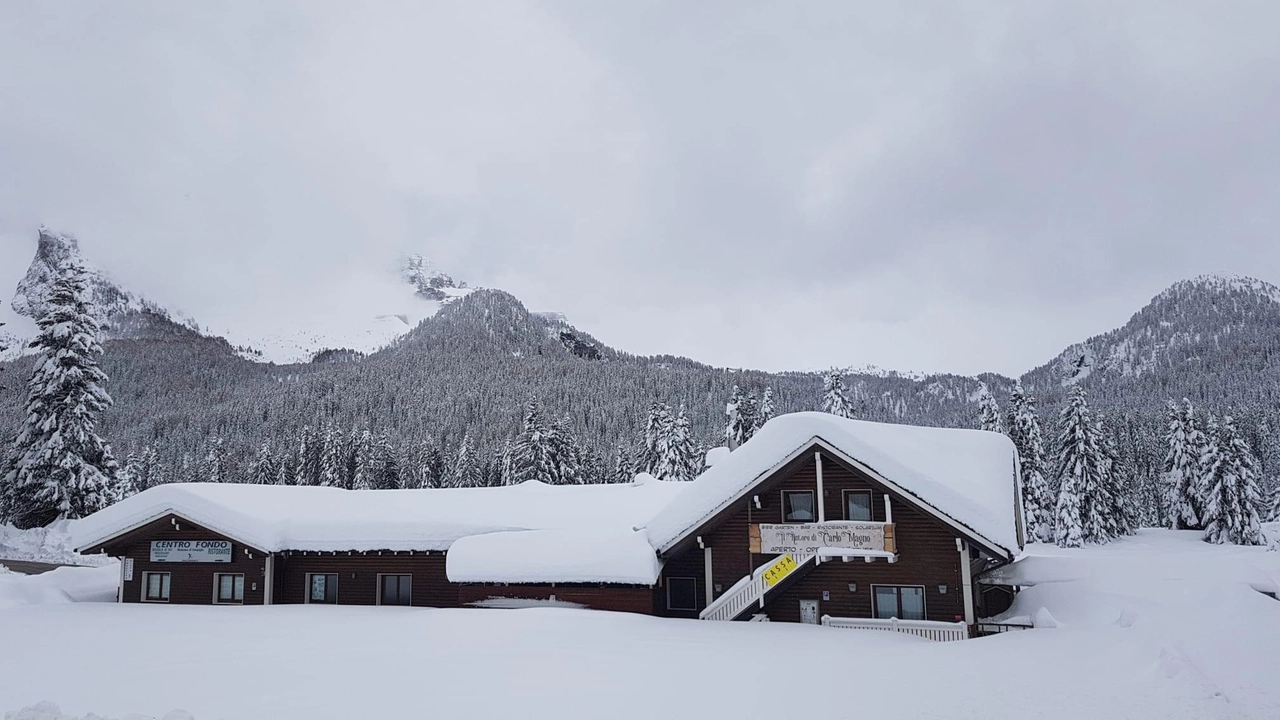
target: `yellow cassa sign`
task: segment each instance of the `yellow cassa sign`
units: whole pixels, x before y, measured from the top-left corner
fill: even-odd
[[[789,575],[799,566],[791,554],[785,554],[764,572],[763,577],[766,586],[772,587]]]

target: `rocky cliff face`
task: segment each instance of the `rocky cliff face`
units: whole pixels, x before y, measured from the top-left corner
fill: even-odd
[[[117,285],[102,272],[85,262],[75,237],[41,227],[36,254],[25,276],[19,283],[11,303],[12,310],[20,316],[38,320],[45,312],[55,279],[70,265],[78,264],[85,270],[89,294],[105,340],[120,339],[140,339],[198,330],[195,321],[174,313]]]

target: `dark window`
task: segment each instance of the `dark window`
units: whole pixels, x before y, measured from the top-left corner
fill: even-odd
[[[784,522],[813,522],[817,520],[814,491],[783,491]]]
[[[170,573],[166,572],[149,572],[143,574],[144,588],[144,600],[152,602],[168,602],[170,598]]]
[[[872,496],[870,491],[844,491],[846,510],[845,519],[849,521],[872,521]]]
[[[216,602],[222,604],[233,604],[244,603],[244,574],[215,574]]]
[[[924,588],[920,586],[874,586],[873,592],[875,604],[875,614],[877,618],[886,619],[896,617],[903,620],[925,620],[925,609]]]
[[[308,597],[308,602],[318,604],[336,604],[337,574],[309,574],[308,579],[309,586]]]
[[[411,605],[411,575],[380,575],[380,605],[392,605],[407,606]]]
[[[697,584],[695,578],[667,578],[667,606],[669,610],[698,610],[697,595]]]

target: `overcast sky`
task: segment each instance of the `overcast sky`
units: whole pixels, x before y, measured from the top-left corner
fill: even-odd
[[[1207,272],[1234,272],[1280,282],[1280,2],[1068,2],[601,2],[39,2],[0,0],[0,277],[4,299],[30,258],[41,222],[77,234],[87,255],[127,285],[205,320],[285,324],[355,300],[359,282],[407,251],[423,252],[462,280],[510,291],[535,310],[556,310],[609,344],[631,352],[683,354],[718,365],[800,370],[863,364],[928,371],[1022,373],[1090,335],[1119,325],[1170,282]]]

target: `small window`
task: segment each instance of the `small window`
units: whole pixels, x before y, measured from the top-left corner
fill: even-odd
[[[669,610],[693,611],[698,609],[697,598],[697,584],[695,578],[674,577],[666,579],[667,587],[667,606]]]
[[[896,618],[904,620],[926,620],[924,590],[923,586],[874,586],[875,616],[882,619]]]
[[[337,582],[337,574],[308,574],[308,603],[319,604],[336,604]]]
[[[170,598],[171,579],[169,572],[148,572],[143,574],[144,600],[148,602],[168,602]]]
[[[219,604],[242,604],[244,600],[244,574],[215,574],[215,585],[216,591],[215,602]]]
[[[812,522],[816,521],[815,499],[813,491],[783,491],[784,522]]]
[[[411,575],[389,575],[380,575],[380,592],[379,605],[405,606],[411,605]]]
[[[845,519],[849,521],[860,521],[869,522],[873,520],[872,509],[872,496],[870,491],[845,491],[844,495],[845,499],[846,512]]]

